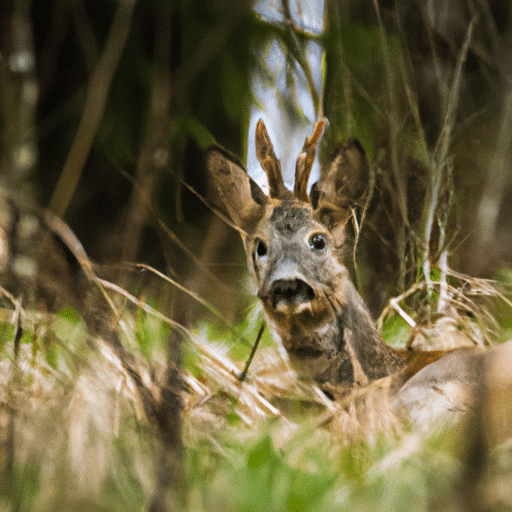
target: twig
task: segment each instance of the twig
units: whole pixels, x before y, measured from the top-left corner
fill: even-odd
[[[463,46],[459,54],[453,80],[448,97],[445,112],[445,117],[442,129],[436,144],[430,175],[430,185],[427,191],[427,197],[424,204],[424,208],[422,225],[424,252],[422,263],[424,277],[427,283],[427,288],[429,295],[433,292],[433,284],[430,277],[430,241],[432,234],[443,178],[443,170],[445,169],[454,125],[462,76],[462,70],[467,54],[472,36],[473,28],[476,22],[476,17],[473,17],[468,28]]]
[[[417,283],[412,286],[402,294],[389,300],[386,306],[382,312],[376,323],[379,330],[381,330],[383,325],[384,318],[388,315],[390,309],[395,309],[395,304],[398,304],[411,295],[415,293],[425,287],[424,281]]]
[[[256,340],[253,347],[249,357],[247,361],[243,371],[240,375],[239,377],[239,381],[242,382],[245,380],[249,367],[252,361],[257,349],[263,333],[265,326],[265,325],[264,321],[261,325],[257,335]]]
[[[304,72],[313,104],[315,113],[315,115],[321,117],[320,106],[320,98],[315,86],[310,65],[304,50],[297,37],[295,30],[296,25],[293,21],[289,6],[289,0],[281,0],[286,24],[292,42],[295,47],[291,49],[299,65]]]
[[[351,206],[352,218],[354,226],[355,236],[354,245],[352,255],[357,288],[362,293],[362,287],[361,278],[357,261],[357,252],[361,231],[365,222],[369,206],[372,200],[375,188],[375,173],[371,171],[370,178],[369,191],[362,212],[360,222],[357,221],[356,211]]]
[[[110,86],[128,37],[135,0],[120,0],[110,31],[104,51],[93,74],[87,90],[87,95],[81,120],[71,149],[62,171],[50,202],[50,209],[58,215],[62,217],[66,211],[77,186],[92,145],[103,114]]]
[[[389,301],[390,306],[405,320],[408,325],[412,328],[416,327],[416,323],[412,318],[412,317],[405,312],[401,307],[399,304],[399,301],[395,298],[394,298]]]
[[[15,312],[13,316],[14,330],[14,357],[16,361],[18,357],[20,341],[23,334],[23,329],[21,319],[22,321],[22,308],[21,301],[19,298],[16,302]]]

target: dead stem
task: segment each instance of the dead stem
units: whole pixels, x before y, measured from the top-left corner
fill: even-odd
[[[446,101],[444,123],[435,148],[430,171],[430,181],[423,209],[422,231],[423,235],[423,255],[422,260],[423,272],[429,296],[432,292],[433,286],[430,276],[430,268],[431,262],[430,245],[437,209],[439,205],[439,198],[443,182],[444,172],[449,164],[448,155],[452,141],[451,137],[455,122],[462,77],[462,70],[467,54],[471,40],[474,26],[477,19],[475,15],[469,24],[463,46],[459,53],[453,81]]]
[[[250,355],[242,372],[239,377],[239,381],[242,382],[244,381],[248,372],[251,363],[253,359],[257,349],[263,333],[265,326],[265,325],[264,321],[261,325],[259,330],[254,344],[251,351]]]
[[[115,14],[104,51],[99,60],[88,87],[86,100],[81,120],[71,149],[62,171],[50,202],[50,209],[58,215],[62,217],[66,211],[74,193],[87,159],[103,114],[111,82],[124,49],[131,23],[135,0],[121,0]]]
[[[323,115],[322,111],[323,109],[320,103],[320,98],[315,86],[309,62],[305,54],[305,50],[304,48],[298,39],[295,30],[295,24],[292,18],[289,6],[289,0],[281,0],[286,25],[288,28],[290,37],[293,43],[295,52],[294,52],[297,62],[303,71],[305,75],[309,91],[314,108],[314,111],[317,118],[321,118]]]

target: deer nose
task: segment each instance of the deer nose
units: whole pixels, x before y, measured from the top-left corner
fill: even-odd
[[[270,298],[274,309],[279,304],[292,305],[309,302],[313,300],[315,296],[314,290],[311,286],[301,279],[296,278],[294,279],[279,279],[273,282],[270,289]]]

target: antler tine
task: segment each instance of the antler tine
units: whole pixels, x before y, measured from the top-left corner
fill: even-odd
[[[290,195],[290,193],[284,184],[280,163],[274,152],[273,146],[264,123],[260,118],[256,127],[256,154],[261,166],[267,175],[268,182],[270,193],[270,197],[275,198],[284,198]]]
[[[306,138],[303,148],[297,159],[296,167],[294,193],[295,197],[300,200],[306,202],[311,202],[307,190],[307,185],[316,152],[316,148],[323,132],[324,127],[328,122],[326,118],[320,118],[315,124],[313,132],[310,138]]]

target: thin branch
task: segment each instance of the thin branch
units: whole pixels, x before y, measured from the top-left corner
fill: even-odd
[[[477,19],[475,15],[471,21],[468,28],[463,46],[459,54],[456,67],[453,81],[450,89],[445,110],[445,117],[442,129],[436,144],[430,175],[430,185],[427,191],[427,198],[424,205],[424,209],[422,226],[424,250],[424,255],[422,261],[423,273],[430,294],[432,289],[432,283],[430,277],[430,242],[433,230],[435,217],[439,201],[439,197],[443,180],[444,171],[446,167],[453,129],[455,121],[462,78],[462,71],[463,65],[466,60],[467,54],[472,37],[473,29]]]
[[[65,214],[77,186],[89,154],[103,114],[108,94],[112,80],[125,46],[128,37],[135,4],[135,0],[120,0],[110,31],[104,51],[99,60],[88,87],[86,100],[81,120],[71,149],[60,176],[49,205],[50,209],[61,217]]]
[[[260,342],[266,323],[262,322],[259,330],[254,344],[251,351],[250,355],[242,372],[239,377],[239,381],[242,382],[244,381],[246,377],[251,363],[253,359]]]
[[[293,21],[289,6],[289,0],[281,0],[286,26],[287,26],[289,35],[294,46],[291,50],[305,75],[314,108],[315,114],[318,119],[320,112],[320,98],[315,86],[311,69],[309,62],[305,54],[305,50],[298,40],[295,30],[296,25]]]

